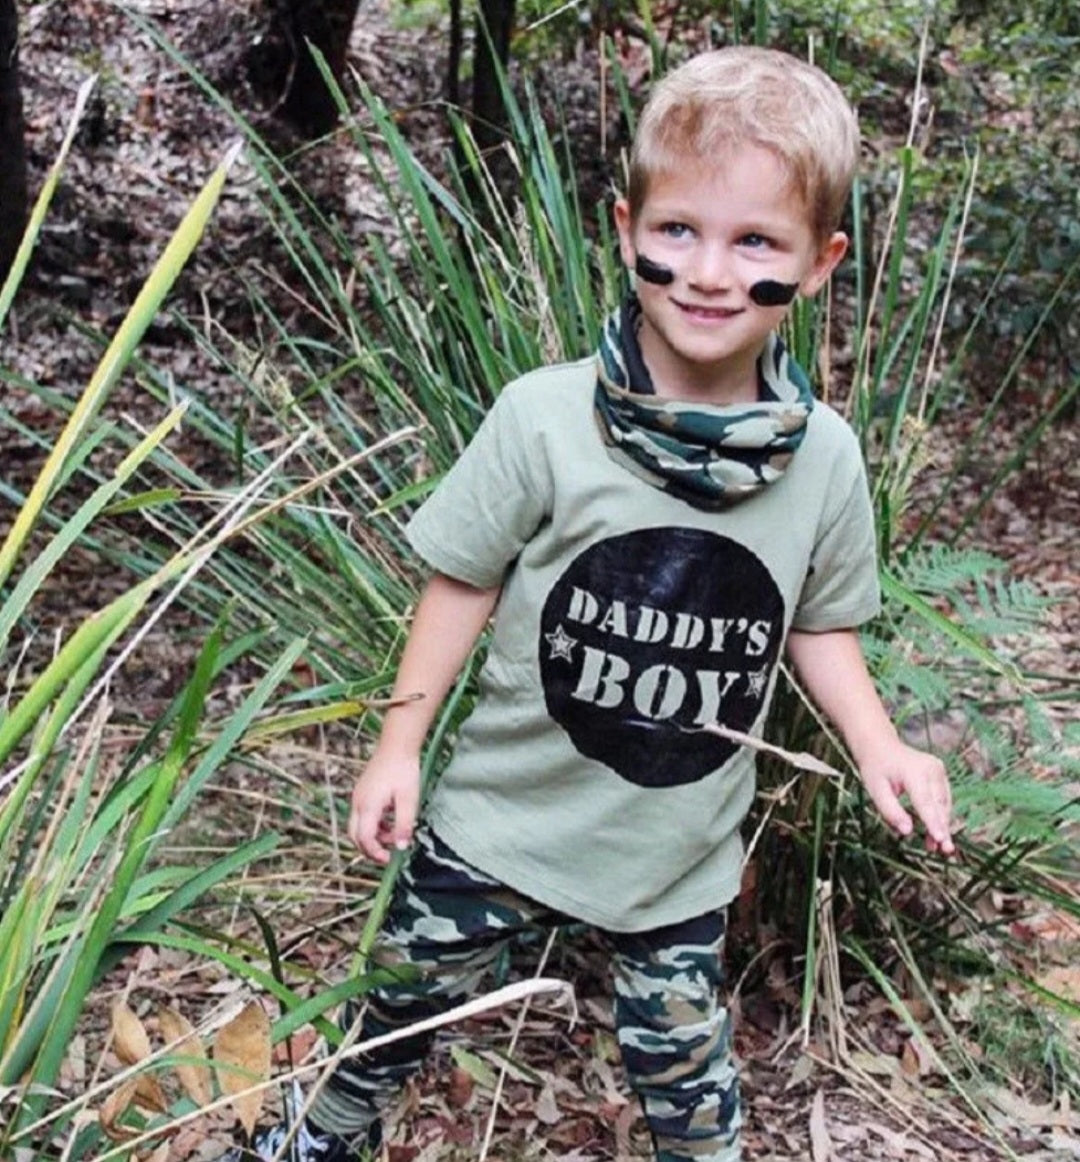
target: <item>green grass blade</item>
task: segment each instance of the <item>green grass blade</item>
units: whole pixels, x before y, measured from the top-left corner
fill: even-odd
[[[139,917],[136,922],[121,931],[114,937],[108,950],[102,955],[97,972],[98,979],[114,967],[136,945],[144,941],[211,890],[248,865],[269,855],[277,846],[280,837],[274,832],[266,832],[247,842],[187,879],[164,899]]]
[[[1021,675],[1013,663],[1004,661],[975,637],[936,609],[932,605],[888,571],[882,570],[880,574],[881,587],[884,596],[895,600],[918,615],[921,619],[970,656],[979,662],[989,671],[1000,675],[1016,685],[1023,685]]]
[[[0,651],[6,645],[12,628],[21,616],[43,580],[83,534],[92,521],[107,509],[113,498],[142,464],[182,419],[187,406],[181,405],[172,411],[128,454],[117,468],[112,479],[98,487],[63,526],[44,551],[25,569],[16,586],[0,607]]]
[[[0,723],[0,763],[4,762],[36,722],[56,695],[84,666],[88,657],[101,658],[108,647],[119,637],[138,614],[153,588],[152,581],[141,583],[115,600],[77,628],[75,632],[6,717]]]
[[[195,199],[167,245],[103,356],[63,430],[58,438],[0,550],[0,587],[7,580],[22,545],[36,523],[45,504],[52,493],[73,449],[128,363],[136,347],[202,235],[224,186],[229,169],[239,152],[239,146],[234,146]]]

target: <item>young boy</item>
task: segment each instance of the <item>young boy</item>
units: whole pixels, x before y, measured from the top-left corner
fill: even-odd
[[[775,334],[795,294],[815,295],[846,252],[847,239],[837,228],[859,154],[856,118],[836,86],[816,68],[776,51],[736,47],[699,55],[658,83],[642,116],[633,149],[628,196],[614,207],[622,258],[636,273],[636,290],[608,322],[597,357],[528,374],[503,390],[470,447],[409,525],[410,543],[434,571],[418,605],[394,693],[423,696],[389,710],[376,751],[354,789],[348,833],[376,862],[413,843],[375,958],[381,966],[418,965],[420,980],[370,994],[362,1038],[406,1026],[474,993],[502,943],[526,925],[581,921],[595,925],[610,948],[618,1035],[629,1081],[641,1099],[659,1162],[728,1162],[740,1156],[738,1093],[728,1017],[720,998],[725,908],[738,892],[742,851],[739,830],[755,792],[753,754],[704,728],[714,721],[743,732],[760,732],[784,647],[811,697],[841,730],[872,801],[890,825],[906,836],[914,824],[899,799],[905,794],[934,848],[951,853],[949,788],[942,763],[900,742],[868,677],[854,628],[878,611],[874,528],[863,466],[853,433],[812,391]],[[296,1157],[347,1159],[378,1146],[379,1112],[430,1047],[430,1037],[414,1037],[339,1066],[315,1101],[295,1146]],[[494,631],[476,705],[416,834],[421,745],[440,703],[493,612]]]

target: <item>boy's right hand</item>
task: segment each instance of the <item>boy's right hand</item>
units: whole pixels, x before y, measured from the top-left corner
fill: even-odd
[[[404,849],[411,841],[419,804],[420,782],[419,758],[403,759],[397,756],[381,756],[377,751],[354,786],[348,828],[349,837],[364,854],[379,864],[387,864],[390,858],[391,849]]]

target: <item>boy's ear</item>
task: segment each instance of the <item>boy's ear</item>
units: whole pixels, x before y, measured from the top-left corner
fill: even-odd
[[[830,235],[818,251],[818,255],[810,270],[800,283],[799,290],[804,297],[811,297],[819,291],[846,253],[849,241],[846,234],[838,231]]]
[[[614,219],[620,243],[620,253],[623,263],[632,270],[636,261],[636,250],[632,237],[632,216],[628,200],[624,198],[618,198],[614,205]]]

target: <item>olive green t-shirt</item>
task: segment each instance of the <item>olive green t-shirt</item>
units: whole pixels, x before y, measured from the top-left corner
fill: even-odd
[[[502,586],[477,705],[461,730],[452,760],[435,791],[427,813],[434,830],[464,859],[518,891],[582,920],[616,931],[646,930],[686,919],[727,903],[738,893],[742,848],[739,830],[755,793],[753,754],[701,728],[713,720],[745,733],[760,733],[774,684],[776,666],[788,630],[824,631],[855,626],[877,613],[879,603],[873,519],[861,455],[853,433],[837,414],[820,402],[812,410],[804,440],[782,478],[728,511],[706,512],[654,487],[607,456],[593,415],[595,364],[591,359],[534,371],[504,388],[469,447],[407,526],[411,546],[436,570],[477,587]]]

